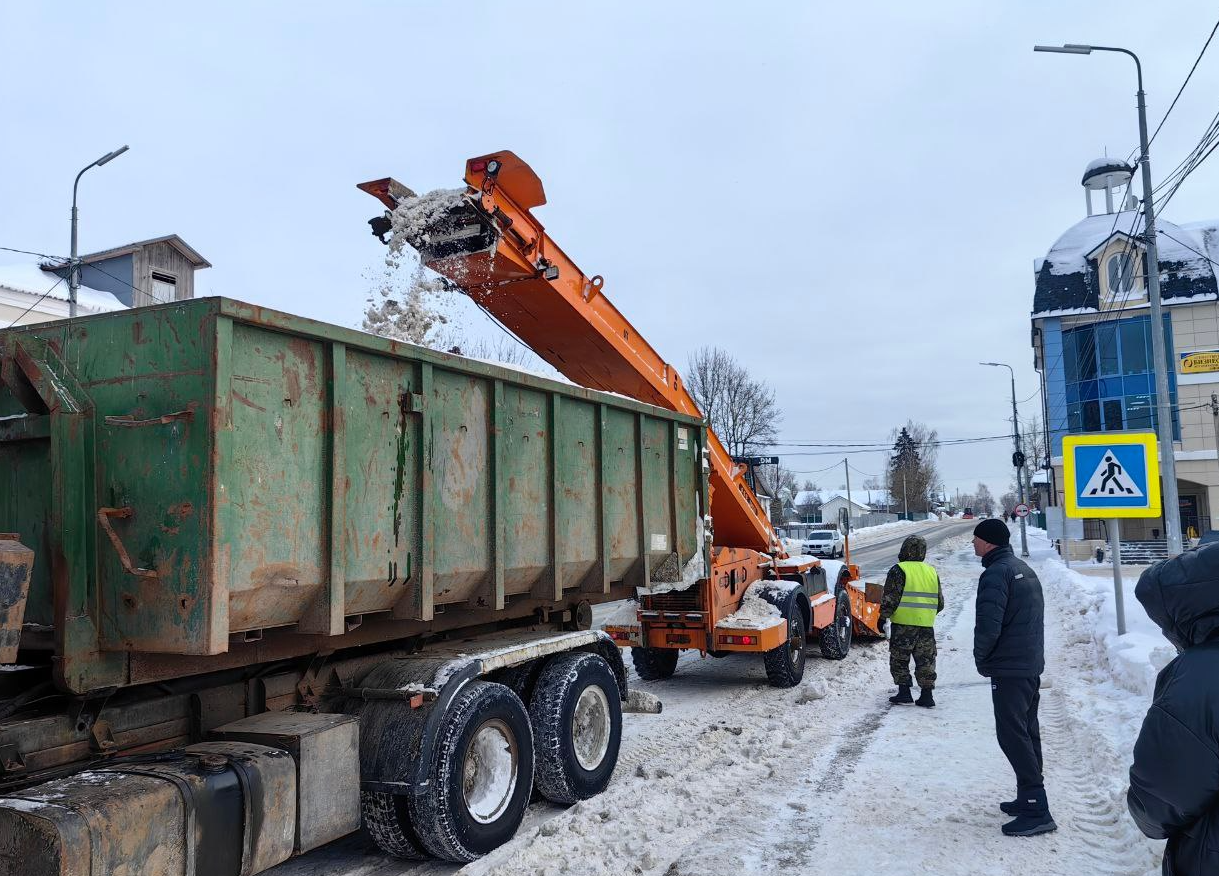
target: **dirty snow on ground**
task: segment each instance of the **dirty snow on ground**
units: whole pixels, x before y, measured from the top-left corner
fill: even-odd
[[[937,709],[892,708],[885,699],[891,691],[885,643],[856,646],[844,662],[810,659],[803,684],[787,692],[765,686],[760,659],[684,660],[672,680],[644,685],[666,701],[660,716],[628,716],[621,764],[607,792],[523,829],[513,842],[461,871],[472,874],[650,874],[676,876],[752,873],[933,874],[937,876],[1146,874],[1157,865],[1156,845],[1142,838],[1124,810],[1125,773],[1137,721],[1147,702],[1115,684],[1101,664],[1093,634],[1095,622],[1078,590],[1051,573],[1056,560],[1037,551],[1033,564],[1046,574],[1048,664],[1041,708],[1049,795],[1060,831],[1028,840],[1002,837],[997,802],[1012,797],[1014,779],[994,740],[989,684],[977,675],[972,662],[973,597],[980,568],[963,535],[934,552],[949,605],[937,628],[941,651]]]
[[[789,691],[768,687],[760,654],[714,659],[683,652],[676,674],[668,681],[642,682],[631,673],[631,687],[656,694],[665,702],[662,715],[626,714],[619,765],[605,793],[566,809],[535,802],[514,841],[459,871],[470,876],[738,876],[742,874],[927,874],[931,876],[1092,876],[1142,876],[1158,869],[1160,844],[1145,840],[1133,825],[1123,804],[1130,752],[1149,698],[1118,682],[1102,628],[1108,619],[1100,591],[1066,571],[1040,534],[1031,535],[1032,563],[1045,583],[1047,667],[1043,682],[1041,716],[1048,793],[1059,831],[1029,839],[1004,838],[997,804],[1014,793],[1014,778],[995,741],[989,683],[976,674],[972,658],[974,600],[980,565],[972,553],[968,531],[933,545],[928,559],[938,567],[948,606],[936,625],[940,651],[935,710],[891,706],[886,642],[856,643],[845,661],[826,661],[812,642],[803,682]],[[378,876],[456,873],[456,865],[393,861],[351,840],[275,870],[275,876]]]

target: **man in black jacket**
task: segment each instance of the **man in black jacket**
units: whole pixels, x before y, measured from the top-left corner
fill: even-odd
[[[1132,817],[1146,836],[1167,841],[1162,869],[1165,876],[1190,876],[1219,873],[1219,640],[1219,544],[1212,544],[1151,566],[1142,574],[1135,590],[1136,597],[1180,654],[1158,674],[1153,701],[1136,742],[1127,801]]]
[[[978,587],[974,641],[974,658],[979,674],[990,677],[998,743],[1017,775],[1017,798],[999,805],[1002,812],[1016,817],[1001,828],[1005,835],[1030,836],[1058,829],[1050,814],[1043,778],[1043,764],[1038,718],[1040,676],[1044,669],[1044,605],[1040,582],[1032,569],[1015,555],[1010,546],[1010,530],[1001,519],[984,519],[974,530],[974,549],[984,568]]]

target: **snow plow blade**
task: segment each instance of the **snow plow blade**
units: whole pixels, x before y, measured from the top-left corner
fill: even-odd
[[[884,586],[852,579],[847,586],[854,629],[854,634],[876,638],[883,638],[884,634],[880,628],[880,607]]]

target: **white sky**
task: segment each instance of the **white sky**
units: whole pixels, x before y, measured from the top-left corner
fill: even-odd
[[[925,421],[947,438],[1003,434],[1010,406],[1007,371],[977,366],[982,359],[1014,364],[1020,400],[1038,389],[1028,338],[1034,262],[1084,210],[1079,178],[1086,163],[1104,152],[1125,156],[1137,139],[1133,65],[1120,55],[1035,56],[1033,43],[1125,44],[1142,54],[1154,128],[1219,14],[1211,2],[863,2],[847,4],[366,2],[270,4],[218,2],[186,9],[162,3],[3,4],[0,16],[0,245],[66,254],[72,177],[81,166],[124,142],[132,150],[81,183],[81,247],[84,252],[176,231],[216,266],[198,275],[198,294],[222,294],[341,324],[358,325],[370,280],[384,252],[364,223],[380,209],[354,183],[391,174],[419,191],[457,186],[467,156],[512,148],[538,171],[551,201],[537,215],[586,272],[605,275],[607,295],[679,369],[698,345],[721,345],[775,385],[786,412],[783,439],[879,441],[907,417]],[[1177,164],[1214,114],[1219,85],[1219,45],[1213,45],[1151,152],[1157,181]],[[985,480],[997,496],[1007,488],[1010,446],[993,443],[943,449],[941,468],[949,491]],[[1185,184],[1166,214],[1177,222],[1216,217],[1217,158]],[[788,457],[798,471],[825,468],[833,456]],[[852,457],[859,472],[882,472],[883,454]],[[841,485],[836,474],[811,475],[825,488]]]

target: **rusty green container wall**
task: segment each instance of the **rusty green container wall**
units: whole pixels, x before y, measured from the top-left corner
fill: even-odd
[[[61,644],[62,684],[77,691],[221,667],[245,638],[266,638],[250,655],[335,648],[459,626],[464,611],[478,624],[498,610],[519,616],[539,606],[622,597],[675,551],[683,564],[698,551],[699,510],[706,507],[702,425],[693,419],[647,405],[222,299],[200,300],[0,332],[0,418],[0,457],[0,531],[16,531],[37,554],[26,621],[72,629]],[[130,559],[128,571],[97,516],[100,508],[121,509],[106,520]],[[66,591],[62,610],[56,610],[52,579]],[[147,655],[190,655],[191,661],[153,660]]]

